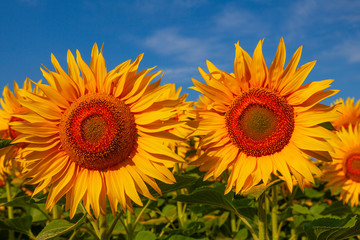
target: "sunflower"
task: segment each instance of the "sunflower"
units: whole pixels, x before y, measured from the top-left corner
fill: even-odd
[[[282,37],[275,56],[271,66],[267,68],[262,52],[263,41],[259,41],[252,58],[237,43],[234,64],[234,73],[227,73],[220,70],[207,60],[207,64],[210,74],[198,68],[206,84],[193,79],[194,89],[203,94],[201,107],[195,109],[198,119],[198,128],[194,135],[203,135],[202,141],[205,152],[194,164],[200,166],[200,170],[206,171],[204,179],[212,178],[216,179],[227,169],[231,170],[227,183],[226,194],[234,187],[236,193],[245,191],[261,182],[266,185],[274,174],[283,178],[291,191],[293,187],[292,174],[302,189],[304,181],[314,182],[313,175],[322,173],[309,158],[309,156],[329,161],[331,160],[329,153],[332,149],[325,139],[334,137],[333,133],[317,124],[337,119],[336,107],[319,104],[321,100],[338,92],[337,90],[325,90],[333,80],[326,80],[302,84],[314,66],[314,61],[297,68],[300,58],[302,47],[297,50],[289,62],[288,66],[284,69],[286,51]]]
[[[360,100],[358,100],[354,105],[354,98],[347,98],[346,102],[344,102],[344,100],[340,98],[335,101],[334,105],[339,105],[338,110],[342,115],[338,118],[333,121],[332,122],[333,125],[335,129],[340,130],[343,125],[346,129],[351,123],[353,126],[360,122]]]
[[[191,112],[193,108],[193,102],[184,102],[177,110],[175,120],[184,123],[168,131],[179,137],[182,139],[175,144],[170,145],[170,148],[174,151],[184,159],[188,157],[188,153],[191,149],[190,142],[194,140],[188,139],[188,137],[194,132],[194,128],[193,128],[190,123],[193,118]]]
[[[350,122],[348,128],[343,127],[338,131],[336,133],[340,140],[329,140],[329,143],[333,146],[334,150],[332,154],[333,161],[330,163],[326,163],[323,167],[324,172],[322,180],[327,181],[326,188],[327,189],[331,188],[331,193],[335,194],[336,190],[341,190],[340,195],[340,199],[345,203],[350,202],[352,206],[356,206],[359,204],[360,184],[360,124],[353,126]]]
[[[16,142],[28,142],[26,157],[26,177],[32,178],[28,183],[37,185],[34,195],[49,186],[50,189],[46,204],[46,209],[52,209],[62,196],[66,195],[65,209],[70,211],[70,218],[74,215],[81,199],[88,213],[98,218],[100,213],[104,215],[106,210],[106,197],[108,198],[113,214],[115,214],[119,203],[124,211],[128,210],[132,211],[132,201],[141,206],[143,205],[138,193],[150,199],[155,199],[149,191],[147,184],[161,194],[162,193],[154,179],[170,184],[175,182],[173,175],[165,166],[166,163],[176,161],[182,163],[183,159],[170,150],[163,142],[177,141],[178,137],[166,131],[175,127],[180,123],[172,120],[175,115],[174,109],[185,100],[185,96],[168,99],[169,93],[175,92],[174,84],[159,86],[160,79],[151,84],[149,83],[162,72],[148,74],[152,69],[137,71],[143,54],[139,55],[134,62],[126,61],[107,73],[104,56],[95,43],[92,50],[90,67],[85,63],[77,50],[77,61],[69,50],[67,55],[68,75],[61,67],[55,57],[51,55],[52,63],[56,71],[41,69],[49,84],[36,84],[44,93],[43,97],[27,91],[18,91],[25,99],[20,103],[34,112],[18,115],[29,122],[12,123],[13,128],[22,134],[17,137]]]
[[[12,116],[15,114],[29,112],[30,110],[21,105],[18,100],[21,98],[18,93],[19,89],[18,83],[14,82],[14,90],[15,94],[9,90],[8,86],[5,86],[3,90],[3,98],[0,100],[1,102],[2,109],[0,109],[0,138],[14,140],[18,136],[18,132],[17,132],[9,125],[11,122],[22,121],[24,119]],[[15,159],[21,159],[20,155],[21,149],[25,146],[22,144],[16,144],[0,149],[0,179],[4,180],[6,178],[10,175],[17,176],[19,175],[22,169],[22,164]],[[38,89],[32,90],[30,80],[26,79],[24,82],[22,89],[30,91],[38,92]]]

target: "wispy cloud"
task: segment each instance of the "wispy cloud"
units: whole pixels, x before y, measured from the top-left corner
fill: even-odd
[[[356,63],[360,62],[360,40],[359,36],[354,38],[348,39],[337,45],[333,46],[330,50],[323,53],[324,56],[335,57],[339,57],[339,56],[344,58],[350,63]]]
[[[286,19],[283,19],[284,24],[282,30],[287,34],[287,39],[291,39],[303,37],[307,36],[307,31],[309,27],[314,20],[313,15],[315,13],[318,6],[316,1],[308,0],[305,0],[296,2],[290,6],[287,10]]]
[[[253,11],[245,9],[240,9],[233,6],[225,6],[219,13],[219,14],[214,17],[214,26],[217,31],[232,31],[237,34],[245,35],[249,35],[254,34],[257,36],[259,34],[263,36],[268,30],[268,25]]]
[[[174,59],[189,63],[195,63],[200,61],[200,60],[204,61],[204,58],[208,56],[211,49],[209,42],[205,42],[199,39],[199,38],[183,36],[176,29],[170,28],[165,29],[161,29],[156,31],[151,35],[144,40],[144,45],[150,48],[157,53],[164,56],[170,56]]]
[[[191,78],[195,78],[199,76],[199,72],[197,67],[194,65],[195,66],[183,67],[174,67],[164,68],[164,72],[165,82],[167,81],[176,83],[177,85],[179,84],[187,87],[191,85]]]
[[[357,0],[342,0],[340,5],[338,1],[333,1],[335,0],[329,1],[324,0],[322,1],[324,2],[320,3],[323,9],[325,14],[321,17],[326,20],[324,21],[338,22],[340,21],[345,22],[349,24],[359,23],[360,21],[359,8],[360,10],[360,2]]]
[[[176,5],[184,7],[189,8],[205,4],[206,2],[207,4],[207,0],[173,0],[173,3]]]
[[[198,6],[200,6],[207,3],[207,0],[159,0],[155,1],[149,0],[135,0],[135,4],[138,10],[145,12],[159,12],[164,11],[165,8],[168,14],[169,10],[171,12],[175,12],[181,9],[186,9]]]

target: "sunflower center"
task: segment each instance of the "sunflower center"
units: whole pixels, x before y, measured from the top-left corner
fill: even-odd
[[[120,100],[114,97],[103,94],[87,94],[76,101],[64,113],[60,123],[60,137],[63,148],[69,155],[71,160],[84,168],[100,170],[106,169],[125,161],[133,156],[136,146],[137,135],[134,118],[130,111],[129,107]]]
[[[235,98],[225,115],[226,126],[230,137],[233,143],[242,151],[249,156],[261,157],[262,156],[273,154],[282,150],[289,142],[294,129],[294,114],[293,107],[287,103],[286,99],[264,89],[259,88],[257,89],[252,89],[242,94]]]
[[[360,154],[353,154],[347,158],[345,166],[346,168],[346,176],[354,181],[359,182],[360,182]]]
[[[239,117],[238,122],[239,128],[241,128],[246,136],[256,141],[260,141],[265,139],[269,136],[276,131],[276,127],[278,123],[276,114],[270,109],[266,108],[266,106],[262,105],[253,104],[248,106],[244,111],[242,115]]]
[[[82,134],[85,140],[92,143],[95,143],[100,141],[106,133],[106,131],[108,127],[105,120],[103,119],[101,115],[94,114],[83,121],[82,128],[81,127]]]

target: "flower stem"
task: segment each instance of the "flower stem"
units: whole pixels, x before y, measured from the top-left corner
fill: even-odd
[[[236,220],[235,215],[232,211],[230,214],[231,218],[230,220],[231,228],[232,233],[236,233],[237,231],[236,224]]]
[[[186,218],[185,213],[186,205],[183,206],[182,202],[178,201],[177,202],[177,214],[179,225],[180,228],[184,228],[184,218]],[[179,166],[178,162],[177,164],[176,162],[175,169],[178,175],[181,175],[182,171],[182,165]],[[176,191],[178,196],[184,193],[182,190],[182,189]]]
[[[107,235],[109,239],[117,223],[121,217],[123,213],[124,212],[118,212],[116,215],[116,216],[111,225],[107,231]]]
[[[272,187],[272,207],[271,211],[272,227],[272,239],[274,240],[278,240],[279,238],[279,231],[281,230],[278,230],[278,209],[279,209],[277,196],[278,192],[278,185],[274,184]]]
[[[296,227],[294,221],[295,220],[293,220],[290,225],[291,225],[290,235],[291,235],[290,239],[297,239],[296,232]],[[291,207],[293,206],[293,201],[295,197],[296,193],[298,189],[298,186],[296,186],[293,191],[288,201],[288,206]]]
[[[7,202],[13,201],[12,200],[11,189],[11,185],[10,181],[11,181],[8,177],[5,181],[5,185],[7,198]],[[9,219],[13,219],[14,217],[13,207],[11,206],[9,206],[7,207],[8,211],[8,217]],[[15,238],[14,232],[13,230],[9,230],[9,240],[14,240]]]
[[[53,219],[55,220],[56,219],[60,219],[61,214],[60,211],[59,206],[57,205],[55,205],[52,210]]]
[[[98,225],[94,218],[88,214],[82,202],[81,201],[79,205],[81,206],[82,211],[84,215],[85,216],[87,217],[92,226],[95,233],[98,238],[100,238],[99,235],[100,237],[99,229]]]
[[[250,232],[251,233],[254,240],[259,240],[259,239],[256,234],[254,230],[250,224],[245,218],[245,217],[241,215],[238,211],[233,212],[237,215],[235,216],[238,216],[241,221],[245,224],[247,228]]]
[[[266,217],[265,200],[265,193],[263,193],[260,197],[258,201],[258,220],[259,236],[259,240],[266,240]]]
[[[134,230],[132,222],[132,214],[129,209],[128,211],[127,209],[126,213],[127,215],[126,222],[127,236],[127,240],[133,240],[135,236],[134,235]]]
[[[145,205],[141,210],[136,219],[134,223],[134,229],[136,225],[140,219],[142,215],[149,205],[150,205],[151,201],[150,198]]]
[[[178,201],[177,202],[177,211],[179,223],[179,227],[182,228],[184,227],[183,218],[183,211],[182,202]]]
[[[107,234],[108,226],[107,222],[106,215],[104,215],[100,214],[99,219],[99,227],[100,239],[103,240],[107,240],[109,235]]]

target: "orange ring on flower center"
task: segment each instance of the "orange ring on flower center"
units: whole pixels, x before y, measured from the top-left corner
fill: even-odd
[[[356,153],[351,155],[346,159],[345,168],[346,176],[352,180],[356,182],[360,182],[360,154],[358,153]]]
[[[294,130],[294,111],[292,106],[287,103],[286,99],[273,93],[261,88],[252,89],[236,97],[229,108],[225,115],[225,120],[229,136],[234,144],[243,152],[249,156],[259,157],[273,154],[282,150],[289,142]]]
[[[63,147],[70,157],[71,160],[83,167],[89,169],[103,170],[125,161],[133,155],[136,148],[136,143],[137,137],[134,117],[131,113],[129,107],[120,100],[112,96],[104,94],[88,94],[75,101],[65,112],[60,122],[60,139]]]

